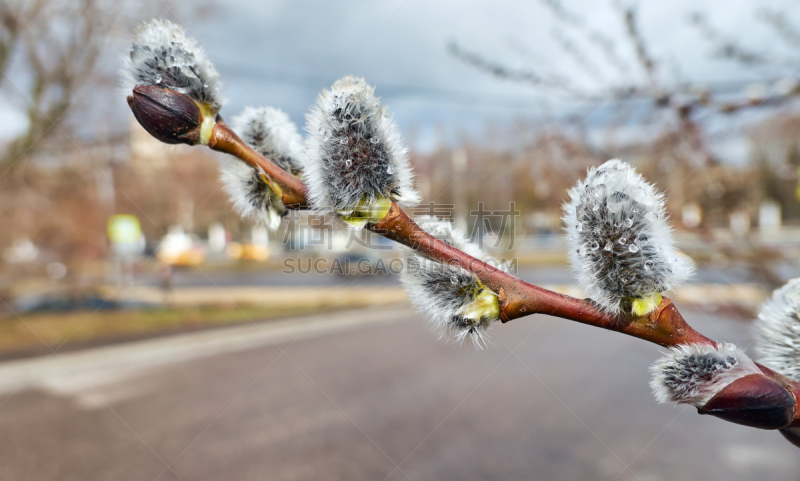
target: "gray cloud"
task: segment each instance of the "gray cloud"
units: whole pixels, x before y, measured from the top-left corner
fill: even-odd
[[[602,68],[599,76],[582,69],[580,63],[559,49],[552,32],[564,27],[542,3],[507,0],[484,1],[398,0],[379,2],[360,0],[340,0],[333,2],[298,0],[229,0],[218,5],[210,18],[179,19],[198,37],[216,59],[230,98],[228,117],[247,104],[280,106],[302,125],[303,115],[315,98],[319,88],[348,73],[363,75],[377,88],[403,128],[419,125],[418,147],[431,148],[436,141],[436,125],[446,125],[451,135],[462,129],[480,136],[487,122],[504,127],[520,115],[529,119],[554,106],[553,91],[498,80],[465,65],[447,54],[446,43],[454,39],[467,48],[516,68],[545,68],[590,85],[597,77],[618,84],[641,74],[634,60],[634,52],[623,43],[623,21],[612,3],[583,0],[565,1],[565,7],[583,17],[592,31],[603,32],[618,43],[619,54],[632,73],[624,74],[604,64],[601,50],[573,29],[563,31],[587,57]],[[749,70],[728,62],[709,61],[710,46],[687,21],[689,14],[699,8],[710,16],[715,24],[744,44],[775,50],[777,42],[773,32],[753,20],[758,9],[767,6],[791,12],[786,2],[708,1],[701,5],[689,0],[666,1],[641,1],[642,30],[653,53],[660,57],[670,57],[687,79],[712,82],[753,79],[777,73]]]

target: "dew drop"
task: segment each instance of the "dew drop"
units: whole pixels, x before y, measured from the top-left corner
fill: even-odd
[[[339,138],[339,143],[343,145],[348,144],[349,140],[346,136],[343,136]]]
[[[160,74],[156,74],[154,78],[154,80],[156,84],[160,84],[162,81],[162,77]]]
[[[629,247],[629,252],[634,253],[638,252],[639,251],[639,247],[632,243]]]
[[[620,237],[618,241],[618,242],[622,245],[626,244],[627,240],[627,238],[625,237]]]
[[[649,271],[654,265],[654,262],[651,260],[647,260],[644,264],[645,269]]]
[[[373,136],[370,140],[371,143],[373,144],[377,144],[379,141],[377,137]]]
[[[209,84],[208,83],[204,83],[203,86],[205,88],[209,88]]]
[[[626,227],[631,227],[633,224],[633,222],[632,218],[628,218],[625,222]]]
[[[607,241],[605,245],[603,250],[608,251],[612,251],[613,247],[613,245],[611,241]]]
[[[615,228],[619,228],[621,225],[620,223],[616,222],[613,224]]]
[[[576,227],[576,229],[578,232],[582,232],[583,228],[583,224],[582,223],[578,223]]]
[[[454,286],[456,286],[458,283],[458,278],[456,276],[452,276],[450,279],[451,284]]]
[[[394,173],[394,168],[393,170],[392,166],[387,166],[386,170],[387,174],[391,174],[390,175]]]
[[[639,211],[639,209],[637,208],[635,208],[631,211],[635,214],[637,214]]]
[[[345,163],[347,169],[352,167],[352,159],[350,159],[348,158]]]
[[[597,211],[599,210],[599,206],[598,205],[594,205],[592,209],[592,210],[596,212]]]
[[[595,242],[592,243],[591,248],[592,251],[595,251],[599,249],[599,243],[595,241]]]

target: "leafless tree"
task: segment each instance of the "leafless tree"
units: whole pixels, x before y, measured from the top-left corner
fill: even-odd
[[[654,54],[641,26],[641,17],[635,4],[614,4],[621,21],[621,43],[610,36],[594,30],[582,16],[571,11],[558,0],[540,0],[557,21],[552,33],[554,42],[564,55],[572,60],[578,73],[566,76],[540,63],[528,69],[512,68],[495,59],[494,54],[471,51],[455,41],[448,45],[449,52],[455,58],[497,78],[547,89],[548,93],[574,102],[612,106],[618,113],[606,127],[606,138],[611,139],[617,126],[627,124],[633,115],[651,125],[656,134],[634,144],[612,146],[603,149],[613,154],[632,155],[657,168],[642,166],[645,170],[653,170],[651,178],[664,177],[661,182],[669,190],[673,209],[680,209],[684,202],[707,204],[703,190],[693,189],[691,182],[669,180],[675,178],[684,178],[690,174],[703,180],[703,185],[720,185],[737,193],[736,185],[729,184],[710,145],[713,140],[703,126],[705,121],[716,115],[728,115],[744,110],[788,104],[800,91],[800,82],[792,75],[799,59],[790,53],[800,44],[800,31],[786,20],[786,16],[781,11],[757,9],[754,21],[772,30],[784,48],[772,47],[767,51],[749,46],[737,36],[716,26],[712,17],[700,12],[691,12],[686,19],[706,40],[710,55],[715,60],[739,63],[756,72],[767,82],[774,83],[774,88],[756,86],[732,96],[687,79],[674,58],[678,55]],[[718,197],[715,201],[722,209],[712,209],[719,219],[726,219],[732,210],[739,209],[744,202],[758,200],[750,188],[748,195],[723,205]],[[764,272],[764,263],[751,262],[756,277],[774,285],[776,276]],[[757,256],[748,251],[737,258],[746,262]],[[623,59],[622,52],[628,52],[636,61],[632,64]],[[592,44],[596,49],[581,49],[578,45]],[[754,166],[753,174],[761,171]]]
[[[51,0],[35,0],[31,2],[15,2],[4,0],[0,4],[0,16],[2,23],[0,34],[0,86],[4,87],[12,97],[22,97],[27,104],[26,115],[27,124],[23,132],[11,141],[0,159],[0,167],[8,168],[20,160],[34,149],[37,143],[57,131],[80,88],[92,77],[104,43],[117,18],[112,3],[102,0],[81,0],[70,2]]]

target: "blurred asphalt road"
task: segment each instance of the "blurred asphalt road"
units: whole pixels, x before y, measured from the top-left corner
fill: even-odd
[[[420,318],[402,306],[383,311],[361,311],[299,320],[234,327],[32,359],[0,363],[0,480],[37,480],[461,480],[787,480],[800,478],[800,452],[775,432],[758,431],[696,414],[693,408],[656,405],[649,391],[647,369],[660,349],[642,341],[553,318],[536,316],[493,327],[493,345],[482,351],[438,342]],[[748,324],[685,310],[693,324],[709,336],[749,345]]]

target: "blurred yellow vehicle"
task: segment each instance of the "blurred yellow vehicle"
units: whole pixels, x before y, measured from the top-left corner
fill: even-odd
[[[226,248],[226,251],[230,259],[235,260],[250,260],[260,262],[266,262],[269,258],[269,248],[265,245],[246,242],[239,243],[235,242],[230,242]]]

